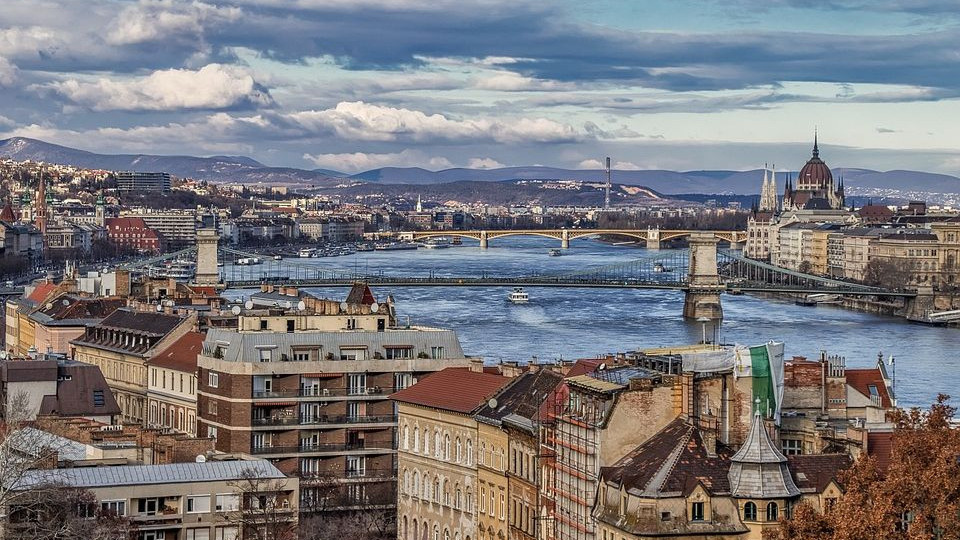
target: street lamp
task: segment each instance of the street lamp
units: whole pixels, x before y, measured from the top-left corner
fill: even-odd
[[[695,320],[701,323],[702,327],[702,344],[707,344],[706,335],[706,324],[712,320],[707,317],[701,317]]]

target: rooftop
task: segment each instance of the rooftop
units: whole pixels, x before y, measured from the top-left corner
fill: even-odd
[[[197,357],[201,352],[205,334],[191,331],[186,333],[165,349],[148,360],[147,365],[166,368],[189,373],[197,372]]]
[[[15,487],[16,490],[24,490],[52,483],[60,483],[70,486],[87,488],[167,484],[181,484],[205,482],[234,481],[253,476],[259,479],[282,479],[287,477],[272,464],[263,460],[252,460],[248,461],[219,461],[153,465],[93,467],[27,471]]]
[[[421,379],[417,384],[395,393],[390,397],[395,401],[466,414],[474,413],[511,380],[499,375],[471,371],[469,368],[447,368]]]

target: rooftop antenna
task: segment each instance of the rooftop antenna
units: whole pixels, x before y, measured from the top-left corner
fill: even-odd
[[[611,173],[611,159],[608,155],[605,160],[605,164],[606,182],[605,191],[604,210],[609,210],[610,204]]]

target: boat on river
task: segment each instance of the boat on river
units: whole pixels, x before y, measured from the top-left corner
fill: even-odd
[[[508,297],[509,301],[514,304],[525,304],[529,302],[529,296],[522,287],[515,287]]]

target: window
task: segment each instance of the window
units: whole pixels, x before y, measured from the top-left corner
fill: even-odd
[[[286,329],[287,333],[293,333],[295,329],[295,320],[290,319],[292,320],[286,320]]]
[[[259,349],[258,353],[260,362],[270,362],[272,357],[272,349]]]
[[[217,428],[213,426],[207,426],[207,436],[216,440],[217,436]]]
[[[505,495],[502,491],[499,496],[499,516],[501,520],[506,520],[506,504]]]
[[[238,494],[232,494],[229,493],[225,494],[216,494],[216,511],[226,512],[239,510],[240,499]]]
[[[703,521],[705,516],[704,515],[704,510],[705,502],[694,502],[691,506],[691,521]]]
[[[101,508],[102,512],[117,516],[126,516],[126,508],[125,510],[126,500],[117,500],[115,501],[101,501]]]
[[[264,319],[260,319],[259,324],[260,330],[267,330],[268,328],[268,321]]]
[[[239,531],[238,527],[234,526],[228,526],[224,527],[216,527],[215,540],[239,540]]]
[[[408,347],[385,347],[385,355],[386,359],[408,359],[412,357],[412,348]]]
[[[144,499],[138,499],[138,513],[145,515],[154,515],[157,513],[158,505],[158,499],[154,498],[148,498]]]
[[[366,394],[366,374],[362,373],[348,374],[348,395],[362,395]]]
[[[779,512],[778,504],[775,502],[771,502],[767,504],[766,513],[766,521],[777,521]]]
[[[365,474],[365,460],[363,456],[347,456],[347,468],[346,472],[348,478],[357,477],[363,477]]]
[[[744,506],[743,513],[743,519],[746,521],[757,521],[757,507],[755,503],[751,502],[747,502]]]
[[[219,373],[212,371],[208,371],[208,386],[211,388],[218,388],[219,380]]]
[[[451,455],[451,442],[449,434],[444,436],[444,458],[446,461],[450,461]]]
[[[210,540],[209,528],[195,528],[193,529],[187,529],[186,534],[186,540]]]
[[[186,509],[187,513],[206,513],[210,512],[210,495],[198,495],[194,496],[187,496]]]
[[[349,330],[353,330],[357,328],[357,320],[353,318],[348,318],[346,322],[347,324],[347,329]]]
[[[784,455],[802,455],[802,441],[793,439],[782,439],[781,443],[782,449]]]
[[[431,346],[431,359],[440,359],[444,358],[444,346]]]
[[[473,444],[471,439],[467,439],[466,444],[466,458],[468,467],[473,465]]]
[[[101,390],[93,390],[93,399],[95,407],[103,407],[105,404],[104,392]]]
[[[215,416],[218,414],[218,402],[212,399],[208,401],[208,411],[210,415]]]
[[[482,514],[486,509],[486,488],[483,486],[480,487],[479,505],[479,509]]]
[[[253,433],[251,439],[253,448],[256,449],[264,448],[270,446],[270,433]]]
[[[413,377],[411,373],[394,373],[394,386],[395,390],[401,390],[413,385],[414,381]]]
[[[301,362],[310,361],[310,351],[293,351],[293,360]]]

